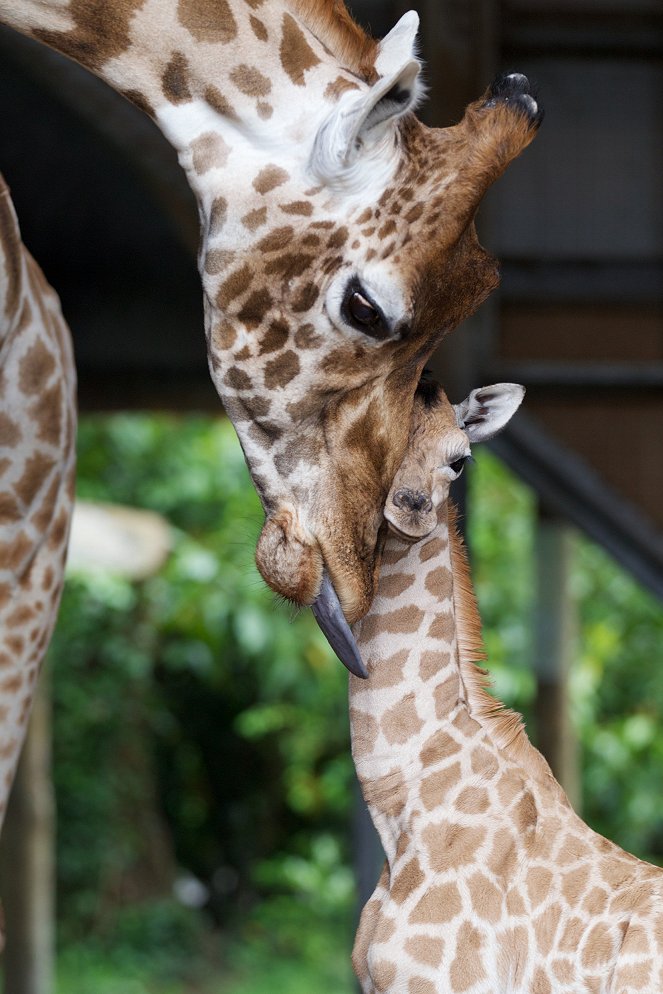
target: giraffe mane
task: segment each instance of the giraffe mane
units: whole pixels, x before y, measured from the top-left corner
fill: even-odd
[[[374,64],[377,54],[378,43],[354,21],[345,5],[344,0],[288,0],[288,4],[314,36],[331,52],[340,65],[367,82],[373,82],[376,77]]]
[[[488,692],[492,684],[488,671],[480,664],[487,659],[482,633],[482,627],[465,544],[457,526],[458,513],[455,507],[449,500],[449,535],[453,580],[453,599],[456,622],[456,632],[460,666],[469,699],[468,703],[473,716],[487,726],[500,748],[538,780],[553,780],[552,771],[544,758],[532,745],[528,737],[522,717],[519,713],[507,707]]]

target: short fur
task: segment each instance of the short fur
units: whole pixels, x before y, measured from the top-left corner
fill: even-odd
[[[366,82],[371,83],[376,77],[374,65],[377,49],[377,41],[371,37],[355,22],[342,0],[287,0],[290,7],[318,40],[331,52],[340,65]]]

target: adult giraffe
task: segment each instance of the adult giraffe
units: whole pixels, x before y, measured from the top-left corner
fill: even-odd
[[[69,525],[74,494],[75,447],[75,373],[70,338],[56,295],[21,242],[19,229],[7,186],[0,175],[0,823],[1,827],[39,670],[53,628],[61,595]]]
[[[437,130],[422,127],[412,112],[421,94],[414,42],[419,19],[410,11],[379,44],[355,25],[339,0],[0,0],[1,21],[77,60],[148,113],[175,147],[198,202],[202,233],[200,256],[209,362],[213,381],[237,430],[267,518],[257,551],[258,568],[272,589],[300,604],[311,604],[319,594],[325,570],[332,581],[322,586],[334,612],[334,589],[347,619],[353,622],[367,610],[375,585],[376,537],[387,492],[406,445],[413,394],[423,365],[442,336],[472,312],[498,282],[495,263],[477,243],[472,217],[486,188],[533,138],[541,116],[523,75],[504,76],[453,128]],[[325,625],[329,604],[318,614]]]

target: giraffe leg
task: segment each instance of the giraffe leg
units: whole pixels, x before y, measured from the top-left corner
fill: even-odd
[[[0,821],[1,825],[26,728],[37,676],[55,623],[62,588],[67,543],[73,500],[75,461],[75,374],[69,332],[61,313],[58,298],[23,245],[8,190],[0,176]]]

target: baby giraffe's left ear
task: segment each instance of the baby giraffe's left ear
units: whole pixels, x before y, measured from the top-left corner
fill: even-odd
[[[521,384],[501,383],[474,389],[465,400],[454,406],[458,425],[465,431],[471,443],[481,442],[493,437],[503,429],[513,416],[523,400],[525,389]]]

